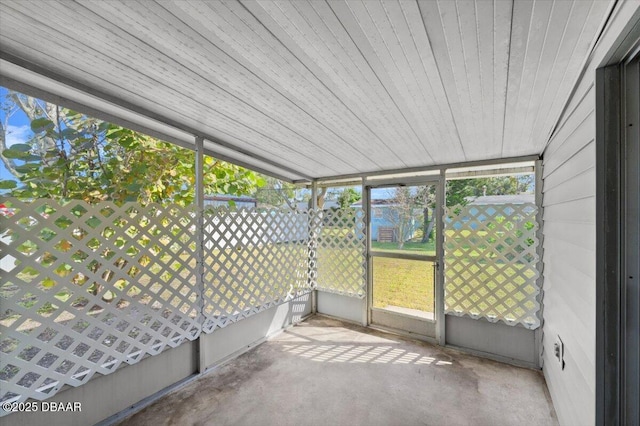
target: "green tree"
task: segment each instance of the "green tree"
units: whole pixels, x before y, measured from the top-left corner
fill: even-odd
[[[24,143],[7,146],[6,141],[7,122],[3,123],[0,133],[0,156],[6,168],[17,179],[0,179],[0,189],[9,190],[7,195],[25,198],[81,199],[91,203],[104,200],[125,201],[172,203],[187,205],[193,202],[195,194],[195,152],[142,134],[137,132],[14,92],[9,92],[3,107],[7,118],[17,111],[22,111],[30,120],[33,137]],[[204,193],[221,193],[238,195],[252,193],[256,188],[264,184],[264,179],[252,171],[205,156],[204,167]]]
[[[415,225],[421,218],[423,213],[422,210],[423,206],[420,191],[416,192],[412,191],[411,187],[401,186],[394,188],[390,200],[392,204],[383,210],[383,217],[394,226],[398,245],[398,249],[403,249],[405,242],[411,240],[415,233]]]
[[[286,205],[291,209],[296,209],[295,198],[297,188],[296,185],[289,183],[273,177],[263,176],[264,185],[256,190],[256,198],[261,205],[267,206],[278,207]]]
[[[528,175],[508,176],[492,177],[468,179],[459,179],[447,181],[447,189],[446,206],[463,205],[468,203],[470,198],[486,195],[511,195],[529,192],[533,189],[533,175],[527,174]]]
[[[361,194],[353,188],[346,188],[339,193],[337,200],[339,205],[341,209],[345,209],[349,207],[354,203],[358,201],[362,198]]]
[[[433,214],[430,215],[430,212],[434,212],[436,205],[436,185],[429,185],[425,186],[417,187],[417,199],[423,210],[422,217],[422,236],[421,243],[427,243],[428,241],[435,223]]]

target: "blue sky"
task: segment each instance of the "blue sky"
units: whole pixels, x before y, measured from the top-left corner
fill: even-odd
[[[30,122],[28,118],[21,110],[17,109],[9,118],[6,130],[6,137],[7,147],[19,143],[23,143],[29,140],[33,135],[30,126]],[[0,86],[0,98],[3,107],[0,111],[0,118],[3,124],[7,123],[7,112],[5,107],[8,106],[6,99],[9,90],[4,87]],[[3,180],[12,179],[13,176],[11,175],[2,162],[0,162],[0,178]]]

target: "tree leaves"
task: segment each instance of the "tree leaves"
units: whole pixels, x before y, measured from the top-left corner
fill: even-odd
[[[27,198],[82,199],[89,202],[96,202],[109,199],[120,201],[137,201],[144,204],[154,202],[187,205],[193,202],[195,194],[195,152],[110,123],[103,122],[74,111],[45,104],[41,101],[14,103],[15,106],[23,109],[27,117],[31,117],[31,126],[34,136],[28,143],[16,144],[1,152],[5,158],[13,160],[16,164],[12,172],[22,185],[13,180],[0,180],[0,189],[10,190],[8,195]],[[252,193],[265,182],[255,172],[206,156],[204,171],[205,194],[223,193],[239,195]],[[56,122],[44,115],[46,111],[55,111]],[[14,99],[8,96],[7,101]]]
[[[16,159],[24,159],[30,156],[31,146],[27,144],[15,144],[3,151],[3,156],[7,158]]]
[[[13,180],[0,180],[0,189],[12,189],[17,187],[17,182]]]
[[[37,118],[31,121],[30,126],[31,124],[31,129],[34,133],[38,133],[46,131],[50,129],[53,129],[55,126],[53,122],[47,118],[41,117],[43,118]]]

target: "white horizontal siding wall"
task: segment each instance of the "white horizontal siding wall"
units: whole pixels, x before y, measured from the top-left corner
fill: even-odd
[[[568,425],[591,425],[595,419],[595,144],[595,96],[593,84],[571,116],[567,118],[562,129],[552,141],[544,155],[543,205],[544,209],[544,311],[543,358],[545,375],[561,424]],[[565,369],[561,371],[561,365],[554,356],[553,345],[558,334],[565,344]]]
[[[544,164],[543,180],[544,232],[544,293],[543,368],[548,387],[561,425],[590,425],[595,423],[596,365],[596,280],[595,276],[596,244],[596,228],[595,169],[596,161],[595,138],[596,133],[594,72],[637,19],[639,6],[637,2],[621,2],[617,7],[587,66],[587,71],[577,84],[573,95],[560,123],[543,154]],[[565,347],[565,370],[554,356],[553,346],[557,336],[561,337]]]

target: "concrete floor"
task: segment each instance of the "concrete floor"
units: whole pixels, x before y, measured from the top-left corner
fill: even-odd
[[[410,340],[316,315],[186,386],[170,394],[125,420],[121,424],[148,425],[436,425],[557,425],[557,420],[541,373],[467,355],[460,352]]]

